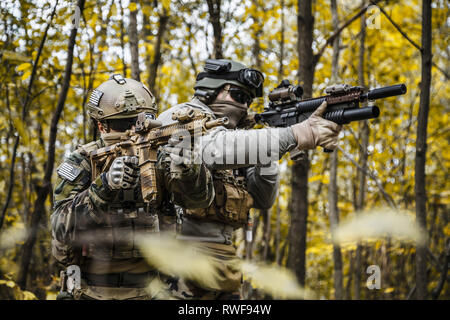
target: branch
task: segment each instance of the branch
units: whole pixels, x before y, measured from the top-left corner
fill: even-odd
[[[368,170],[363,170],[363,168],[345,151],[340,147],[338,145],[338,150],[340,150],[346,158],[350,160],[355,166],[363,172],[364,172],[369,176],[372,178],[372,179],[377,185],[383,196],[387,202],[391,207],[395,209],[397,208],[395,203],[391,196],[385,191],[376,177],[372,172],[367,169]]]
[[[389,21],[405,39],[409,42],[417,49],[422,53],[423,49],[423,48],[416,43],[403,31],[402,30],[399,25],[392,20],[392,19],[381,6],[377,6],[383,14]],[[434,62],[432,62],[432,65],[438,69],[446,78],[448,80],[450,77],[448,73],[440,67]],[[374,4],[373,1],[372,4]]]
[[[447,241],[447,245],[444,254],[445,252],[444,264],[442,268],[442,271],[440,279],[435,289],[432,290],[431,295],[433,300],[436,300],[439,296],[444,286],[444,285],[447,281],[448,266],[450,262],[450,241]]]
[[[372,1],[372,3],[365,6],[357,13],[352,17],[348,20],[337,30],[327,39],[325,44],[322,47],[317,54],[314,55],[314,60],[313,58],[314,65],[316,64],[323,54],[327,46],[331,44],[337,36],[339,36],[342,31],[353,22],[366,12],[369,7],[376,4],[382,0],[374,0],[376,1]]]

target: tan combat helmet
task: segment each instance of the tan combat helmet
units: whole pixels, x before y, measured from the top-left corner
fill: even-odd
[[[87,104],[89,116],[98,121],[102,121],[112,119],[122,119],[136,117],[141,112],[147,112],[155,115],[157,111],[154,95],[146,88],[144,84],[135,80],[127,78],[123,78],[120,74],[114,74],[105,82],[92,91],[89,100]]]

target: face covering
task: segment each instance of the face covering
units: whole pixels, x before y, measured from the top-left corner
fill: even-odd
[[[125,140],[128,140],[130,137],[131,136],[126,133],[128,132],[112,132],[108,133],[101,133],[101,138],[104,142],[106,146],[109,146]]]
[[[229,123],[225,127],[229,129],[235,129],[240,120],[242,120],[247,114],[247,109],[246,105],[231,101],[227,100],[215,100],[212,104],[208,105],[209,107],[217,118],[226,117],[229,119]]]

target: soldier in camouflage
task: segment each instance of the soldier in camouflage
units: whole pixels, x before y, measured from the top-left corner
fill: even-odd
[[[99,140],[77,147],[57,169],[58,175],[54,191],[54,210],[51,217],[52,233],[52,252],[57,261],[66,266],[76,266],[81,272],[81,282],[77,285],[72,281],[70,298],[81,299],[147,299],[152,298],[146,289],[148,284],[159,277],[158,273],[144,260],[136,244],[136,236],[159,233],[159,220],[176,217],[172,202],[187,208],[198,208],[210,206],[214,193],[210,172],[202,165],[181,165],[181,176],[174,180],[169,171],[171,159],[162,149],[159,153],[156,177],[160,195],[156,206],[150,206],[143,201],[140,187],[139,170],[136,157],[116,157],[108,171],[102,173],[94,180],[91,175],[90,153],[99,148],[117,143],[127,135],[133,127],[138,113],[143,112],[154,118],[157,110],[154,96],[143,84],[132,79],[126,79],[118,75],[113,75],[110,79],[102,84],[92,92],[88,105],[89,114],[102,135]]]
[[[235,249],[231,241],[233,231],[248,224],[250,208],[270,209],[276,198],[279,180],[278,173],[278,161],[287,151],[314,149],[317,145],[334,150],[337,146],[337,137],[341,128],[337,124],[319,117],[326,109],[326,102],[307,120],[287,128],[271,128],[256,130],[237,130],[244,126],[248,108],[255,97],[262,97],[264,76],[260,72],[235,61],[220,59],[221,60],[206,60],[205,71],[198,74],[195,86],[194,98],[189,102],[178,105],[160,114],[158,118],[164,125],[171,123],[171,114],[187,107],[199,109],[216,117],[229,117],[228,125],[215,128],[196,142],[197,154],[191,155],[191,151],[175,139],[169,140],[170,157],[174,161],[181,162],[186,158],[200,156],[203,162],[212,173],[214,182],[215,198],[211,205],[207,208],[176,210],[182,214],[182,223],[177,239],[200,243],[204,252],[210,256],[217,271],[214,283],[210,285],[199,284],[187,279],[167,279],[168,289],[172,296],[179,299],[239,299],[242,277]],[[258,150],[264,146],[272,161],[263,161]],[[252,150],[257,153],[256,162],[250,163]],[[258,141],[274,141],[276,143],[262,144]],[[242,161],[228,161],[236,158],[236,154]],[[249,143],[239,143],[247,139]],[[208,155],[208,162],[204,156]],[[276,140],[271,139],[276,136]]]

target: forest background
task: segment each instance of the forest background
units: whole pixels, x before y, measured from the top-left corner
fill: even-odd
[[[0,77],[0,299],[55,299],[59,284],[59,267],[51,256],[49,217],[52,211],[51,191],[57,165],[78,145],[91,141],[93,133],[85,110],[89,92],[115,72],[144,82],[156,96],[159,112],[191,98],[196,75],[207,58],[229,58],[261,70],[265,75],[265,96],[283,79],[303,85],[306,97],[323,95],[325,87],[336,82],[373,88],[405,82],[407,94],[378,102],[382,114],[377,119],[353,123],[344,127],[337,151],[330,155],[317,149],[302,161],[293,163],[287,156],[280,160],[281,176],[279,197],[271,210],[252,210],[254,242],[246,244],[238,230],[235,240],[239,255],[249,261],[264,262],[292,270],[300,284],[311,290],[319,299],[449,299],[448,270],[450,251],[449,205],[450,201],[449,177],[450,153],[446,151],[449,143],[449,1],[298,0],[254,1],[218,0],[196,1],[80,0],[76,1],[6,0],[0,2],[1,28]],[[344,220],[351,219],[366,209],[403,211],[422,228],[428,239],[424,244],[398,240],[393,236],[362,239],[341,245],[331,242],[331,230]],[[379,266],[382,287],[372,290],[366,284],[368,266]],[[247,299],[271,297],[246,281],[243,294]],[[262,98],[251,106],[254,111],[261,111],[268,98]]]

